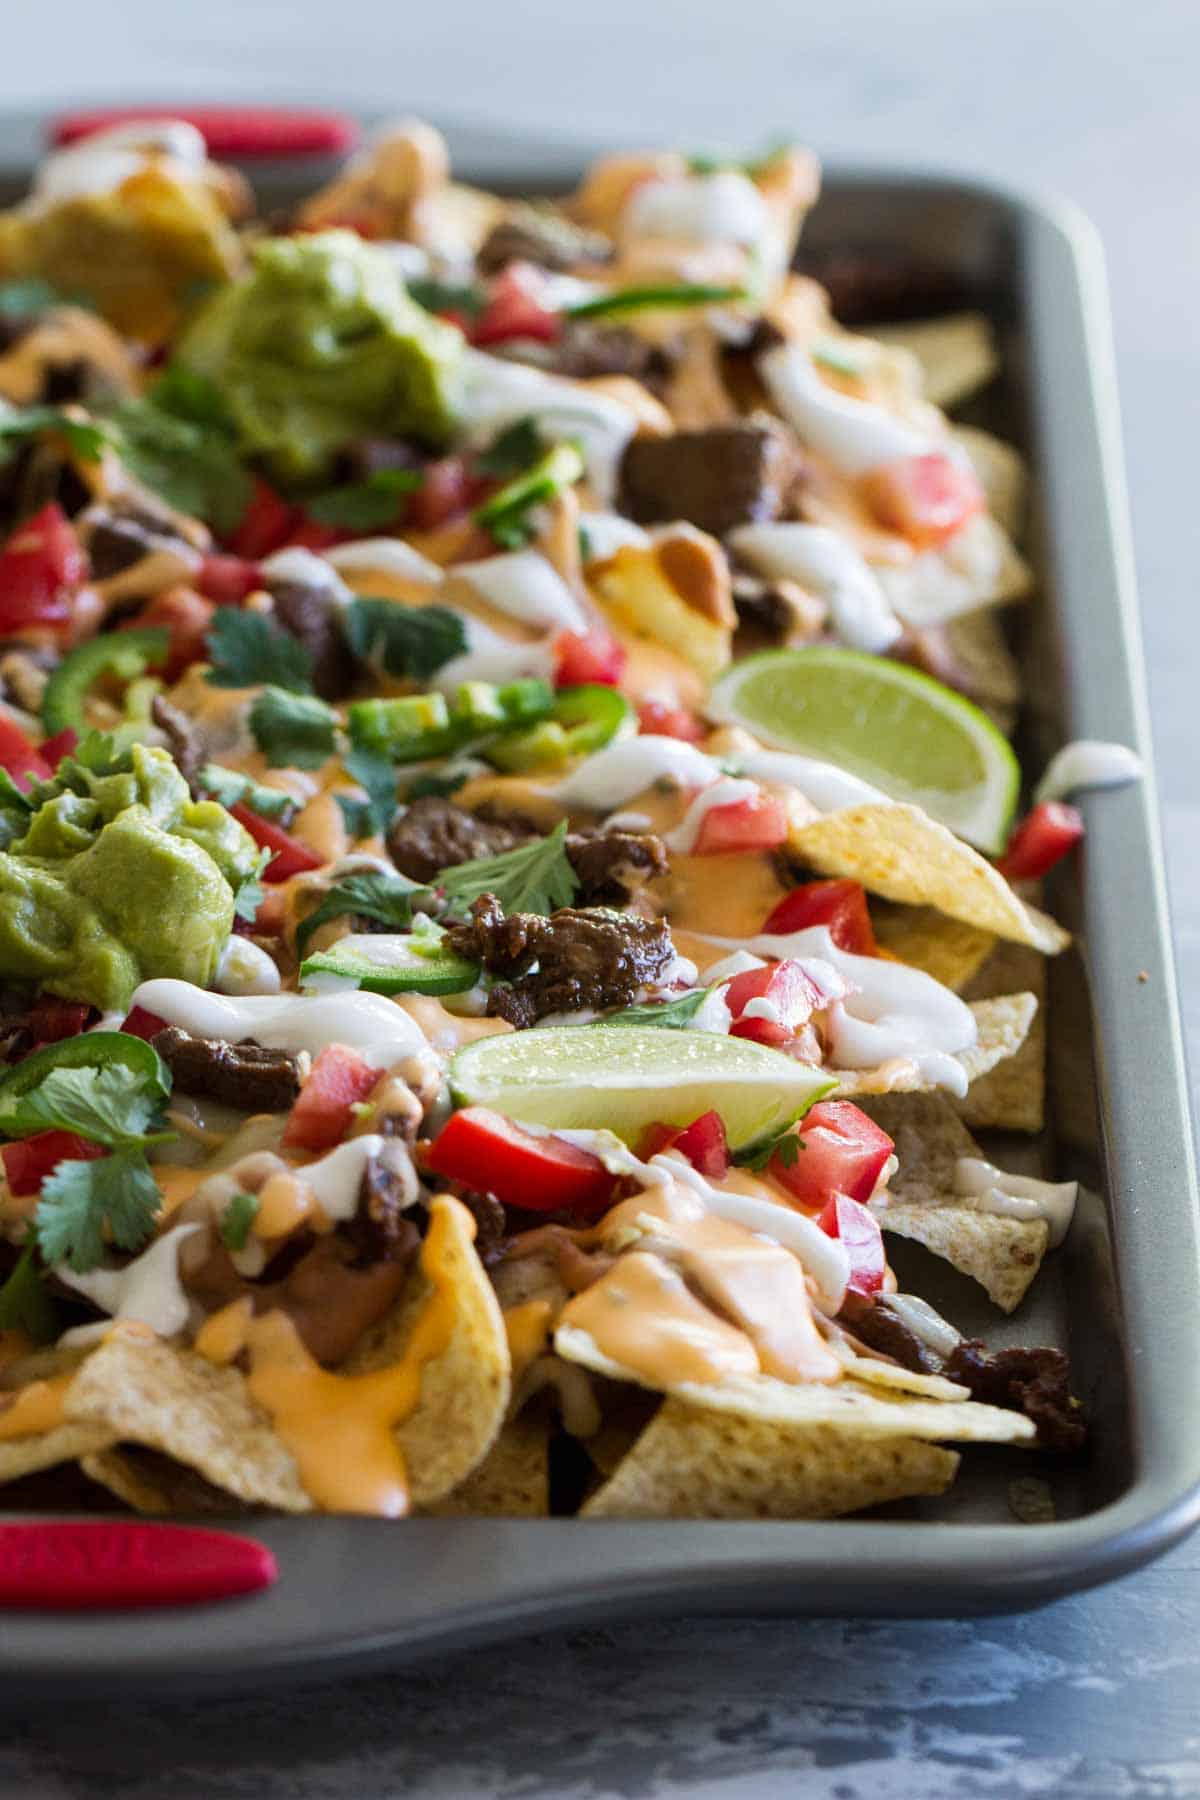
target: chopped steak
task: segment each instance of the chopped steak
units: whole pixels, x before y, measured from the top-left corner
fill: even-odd
[[[527,261],[547,270],[561,272],[581,263],[605,263],[612,257],[612,246],[604,235],[578,226],[557,213],[527,205],[513,206],[507,218],[494,225],[480,245],[476,258],[477,269],[483,276],[497,273],[513,261]]]
[[[476,1226],[475,1249],[485,1267],[490,1267],[502,1260],[506,1252],[511,1227],[507,1209],[494,1194],[473,1189],[456,1180],[437,1175],[426,1177],[426,1183],[432,1192],[451,1194],[461,1202],[471,1214]]]
[[[719,537],[741,524],[775,519],[783,511],[801,468],[800,454],[783,428],[774,422],[750,420],[658,437],[635,437],[626,448],[621,465],[621,509],[640,523],[686,521]]]
[[[668,860],[662,840],[652,834],[612,830],[569,833],[565,845],[568,857],[580,884],[578,903],[585,907],[621,904],[629,899],[638,879],[648,880],[667,873]]]
[[[171,1025],[154,1037],[154,1046],[172,1071],[175,1086],[185,1093],[206,1097],[251,1112],[277,1112],[289,1109],[301,1088],[298,1059],[290,1053],[253,1044],[197,1037]]]
[[[566,320],[558,336],[549,344],[519,339],[497,347],[497,353],[513,360],[531,363],[552,373],[573,379],[613,375],[626,375],[653,385],[670,373],[670,359],[664,350],[625,328],[580,320]]]
[[[166,738],[168,748],[180,772],[191,787],[206,759],[196,730],[187,714],[175,706],[161,694],[156,694],[152,702],[151,716]]]
[[[276,579],[270,583],[275,618],[281,626],[305,646],[312,659],[314,689],[320,697],[330,700],[346,695],[354,684],[357,665],[343,635],[339,602],[329,590],[300,581]]]
[[[468,861],[506,851],[527,840],[530,832],[501,823],[483,820],[447,799],[425,795],[412,802],[392,823],[387,834],[387,850],[398,870],[415,881],[430,882],[441,870]]]
[[[1070,1395],[1068,1359],[1062,1351],[1051,1347],[1012,1348],[989,1353],[980,1339],[960,1341],[943,1366],[944,1376],[969,1388],[976,1401],[1022,1410],[1037,1426],[1038,1440],[1045,1448],[1063,1451],[1079,1450],[1086,1438],[1086,1425],[1081,1407]]]
[[[472,904],[470,923],[449,929],[446,946],[455,953],[482,963],[486,971],[502,980],[489,994],[487,1011],[522,1028],[549,1014],[587,1009],[604,1010],[629,1004],[641,988],[661,975],[674,956],[668,925],[629,914],[563,907],[548,917],[519,913],[506,918],[494,895],[485,894]]]
[[[393,1141],[368,1160],[361,1181],[357,1211],[347,1227],[348,1235],[357,1248],[364,1263],[411,1261],[417,1250],[420,1235],[412,1217],[406,1216],[417,1192],[415,1172],[406,1150],[398,1141]]]
[[[92,575],[99,580],[106,580],[131,568],[163,549],[173,549],[191,553],[195,547],[179,532],[169,512],[161,514],[148,507],[123,507],[119,512],[102,505],[89,509],[82,523],[82,535],[88,551]]]
[[[837,1322],[843,1325],[865,1346],[891,1358],[903,1367],[913,1371],[935,1373],[941,1370],[941,1361],[887,1304],[886,1296],[881,1296],[872,1303],[849,1291]]]

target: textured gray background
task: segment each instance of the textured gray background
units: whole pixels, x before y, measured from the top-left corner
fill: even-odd
[[[1069,193],[1093,215],[1108,246],[1156,741],[1189,1042],[1200,1042],[1200,804],[1196,782],[1198,482],[1200,248],[1194,198],[1200,151],[1200,10],[1194,1],[838,0],[818,19],[798,0],[614,0],[586,9],[556,0],[416,6],[373,0],[175,0],[63,0],[55,7],[6,6],[0,106],[83,97],[317,97],[596,136],[755,144],[787,129],[827,154],[924,160]],[[1200,1793],[1200,1541],[1132,1579],[1022,1618],[971,1623],[693,1623],[580,1633],[439,1662],[426,1669],[283,1698],[192,1708],[124,1704],[11,1719],[0,1734],[0,1794],[39,1800],[161,1800],[489,1795],[574,1800],[671,1795],[708,1800],[763,1800],[798,1792],[817,1800],[928,1800],[1055,1795],[1080,1800],[1172,1800]]]

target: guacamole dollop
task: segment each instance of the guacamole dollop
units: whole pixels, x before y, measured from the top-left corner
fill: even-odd
[[[438,443],[449,430],[451,395],[463,344],[461,334],[418,306],[408,294],[393,260],[385,251],[342,229],[302,237],[266,239],[255,248],[250,271],[209,298],[181,339],[175,362],[209,380],[217,389],[246,453],[261,457],[281,482],[305,482],[326,475],[338,450],[355,438],[368,434],[413,435]]]
[[[172,976],[204,986],[211,983],[233,923],[236,890],[257,872],[259,852],[252,838],[217,801],[193,801],[186,783],[166,751],[135,744],[121,755],[92,765],[68,757],[52,782],[38,784],[23,832],[0,853],[0,976],[34,982],[49,992],[111,1010],[127,1007],[136,985],[152,976]]]

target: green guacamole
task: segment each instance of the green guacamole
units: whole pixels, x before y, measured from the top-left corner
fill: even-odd
[[[41,784],[25,830],[0,853],[0,976],[32,982],[54,994],[113,1010],[126,1007],[137,984],[153,976],[172,976],[206,986],[213,978],[233,922],[235,890],[255,874],[259,851],[248,833],[216,801],[193,801],[186,783],[166,751],[135,745],[114,763],[95,769],[68,758],[53,783]]]
[[[303,237],[266,239],[255,248],[251,272],[213,295],[184,334],[175,353],[176,362],[214,383],[248,455],[260,456],[282,483],[312,481],[327,475],[338,449],[361,435],[414,435],[438,443],[450,426],[450,396],[462,348],[462,336],[412,301],[390,256],[347,231],[335,230]]]

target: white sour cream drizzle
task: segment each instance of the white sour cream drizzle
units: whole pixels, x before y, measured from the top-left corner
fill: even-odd
[[[736,554],[758,573],[773,579],[793,579],[825,601],[838,636],[849,646],[878,653],[888,648],[901,634],[902,628],[876,575],[853,545],[826,527],[792,521],[742,525],[730,534],[729,543]]]
[[[1062,747],[1052,758],[1034,792],[1034,803],[1064,799],[1083,791],[1123,786],[1140,780],[1145,772],[1143,762],[1136,752],[1124,745],[1096,740],[1076,740]]]
[[[796,789],[812,806],[822,813],[835,811],[863,804],[893,804],[889,796],[857,777],[828,763],[789,752],[763,751],[737,755],[730,759],[737,771],[758,781]]]
[[[844,395],[823,381],[807,351],[799,344],[780,344],[757,358],[757,369],[776,407],[806,445],[824,457],[842,474],[855,479],[886,463],[930,453],[940,447],[926,435],[894,417],[881,406]]]
[[[468,649],[442,666],[432,678],[432,685],[444,693],[453,693],[461,683],[471,680],[487,681],[499,685],[515,679],[530,677],[552,680],[555,663],[553,643],[550,639],[532,642],[516,642],[503,636],[484,622],[463,613],[460,617],[466,633]]]
[[[102,130],[51,154],[42,162],[35,176],[28,210],[40,210],[70,200],[113,192],[130,178],[143,172],[155,155],[167,157],[191,174],[203,168],[207,155],[205,140],[197,128],[181,120],[128,121]]]
[[[706,788],[722,775],[719,765],[692,745],[667,736],[647,734],[609,744],[580,765],[549,791],[562,805],[606,812],[614,810],[660,781],[667,781],[680,788]]]
[[[1063,1242],[1072,1220],[1078,1196],[1078,1181],[1054,1183],[1001,1170],[981,1159],[965,1157],[957,1159],[955,1169],[955,1192],[971,1209],[1023,1219],[1045,1219],[1049,1228],[1049,1247],[1056,1247]]]
[[[921,1341],[936,1354],[944,1358],[949,1356],[961,1339],[961,1334],[919,1296],[899,1293],[884,1296],[883,1304]]]
[[[141,984],[134,994],[133,1004],[140,1005],[172,1024],[195,1035],[237,1042],[251,1037],[264,1046],[317,1056],[326,1045],[337,1042],[356,1050],[372,1067],[387,1068],[427,1044],[418,1026],[405,1012],[383,996],[362,992],[320,996],[285,994],[234,999],[207,992],[185,981],[160,977]]]
[[[968,1005],[924,972],[886,959],[852,955],[834,944],[827,927],[813,926],[788,935],[760,934],[744,941],[711,937],[710,941],[725,948],[742,948],[767,958],[830,965],[849,990],[844,999],[832,1002],[826,1015],[832,1064],[847,1069],[869,1069],[897,1059],[911,1061],[925,1079],[960,1096],[967,1092],[966,1074],[956,1056],[976,1043],[977,1025]],[[828,975],[816,965],[806,970],[823,991],[828,991]]]
[[[999,524],[984,512],[972,516],[942,546],[919,553],[904,565],[878,568],[876,575],[897,615],[906,623],[919,628],[942,623],[972,611],[992,600],[1003,587],[1006,563],[1012,559],[1012,549]]]
[[[669,849],[682,854],[689,854],[694,850],[706,816],[711,810],[756,798],[760,790],[756,782],[723,777],[695,796],[678,826],[666,834],[663,841]]]
[[[766,233],[770,220],[764,196],[746,175],[734,170],[721,170],[711,174],[654,180],[638,185],[624,209],[621,226],[626,234],[700,244],[716,243],[755,244]]]
[[[579,601],[547,559],[536,550],[528,549],[501,554],[478,561],[455,564],[453,575],[467,582],[493,607],[522,624],[543,630],[562,629],[578,632],[586,629],[587,620]]]
[[[586,546],[585,560],[589,563],[604,560],[615,554],[617,550],[626,546],[646,548],[651,542],[650,534],[641,526],[617,513],[584,512],[579,515],[578,525],[582,540]]]
[[[612,397],[534,368],[477,351],[465,352],[456,411],[466,442],[484,446],[507,426],[533,415],[543,435],[553,441],[576,440],[581,447],[591,485],[602,502],[610,504],[615,496],[617,469],[625,448],[638,426],[633,412]]]
[[[189,1305],[178,1275],[178,1253],[183,1242],[202,1228],[194,1222],[178,1225],[152,1242],[138,1257],[119,1270],[97,1269],[79,1275],[65,1265],[56,1266],[55,1274],[63,1283],[86,1296],[112,1318],[136,1320],[149,1326],[161,1337],[170,1337],[183,1330],[188,1321]],[[102,1336],[109,1327],[101,1322],[71,1329],[59,1341],[65,1344],[87,1344]]]
[[[401,539],[376,537],[333,547],[325,553],[325,560],[336,570],[378,570],[395,576],[399,579],[439,585],[443,577],[444,570]]]
[[[218,992],[226,996],[269,995],[280,993],[281,979],[277,965],[267,952],[244,936],[233,934],[229,939],[219,961],[214,984]]]
[[[343,604],[348,604],[353,596],[339,576],[329,560],[302,546],[293,546],[273,553],[258,565],[268,585],[273,580],[292,582],[327,592]]]

